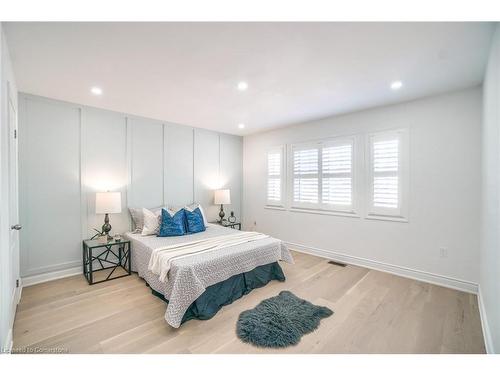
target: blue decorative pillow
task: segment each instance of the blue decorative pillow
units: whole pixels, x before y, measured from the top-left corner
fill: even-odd
[[[186,234],[185,215],[184,209],[181,209],[174,214],[169,213],[166,209],[162,209],[161,220],[160,228],[158,236],[160,237],[181,236]]]
[[[204,223],[203,216],[201,211],[199,207],[192,211],[188,209],[184,209],[186,220],[187,228],[187,232],[190,233],[195,233],[202,232],[206,230]]]

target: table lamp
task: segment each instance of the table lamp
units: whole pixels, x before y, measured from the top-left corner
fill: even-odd
[[[230,190],[228,189],[218,189],[220,190],[215,190],[214,202],[216,205],[220,204],[220,210],[219,214],[220,220],[219,222],[222,223],[224,218],[225,214],[223,210],[223,205],[226,204],[230,204]]]
[[[105,214],[104,223],[102,227],[102,233],[107,234],[108,240],[112,237],[108,234],[112,228],[109,222],[109,214],[121,213],[121,192],[97,192],[96,195],[96,214]]]

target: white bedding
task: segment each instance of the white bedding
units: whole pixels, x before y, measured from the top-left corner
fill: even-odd
[[[203,251],[195,255],[176,258],[171,260],[168,273],[168,279],[164,282],[160,281],[159,277],[148,269],[149,263],[154,250],[174,245],[242,232],[220,226],[209,224],[206,231],[186,236],[172,237],[141,236],[140,234],[128,233],[124,236],[132,242],[132,269],[137,272],[155,291],[161,293],[169,302],[165,316],[166,321],[173,327],[179,327],[183,316],[187,309],[209,286],[225,280],[234,275],[250,271],[256,267],[282,260],[293,264],[293,259],[285,244],[280,240],[271,237],[267,237],[250,242],[239,243],[212,251]]]
[[[154,249],[150,258],[148,269],[159,277],[160,281],[165,282],[172,262],[176,259],[180,259],[181,257],[194,256],[206,251],[216,251],[227,247],[239,245],[247,242],[251,242],[270,237],[256,232],[243,232],[239,231],[236,233],[226,234],[209,238],[201,239],[172,245],[164,246]]]

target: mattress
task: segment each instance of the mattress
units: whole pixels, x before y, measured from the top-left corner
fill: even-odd
[[[190,305],[210,286],[227,279],[234,275],[250,271],[259,266],[279,261],[293,263],[293,259],[285,244],[281,240],[270,237],[225,248],[188,256],[173,260],[170,269],[167,282],[161,282],[155,274],[148,270],[148,266],[152,251],[157,248],[191,241],[234,233],[236,230],[212,224],[208,224],[206,231],[185,236],[171,237],[144,236],[132,233],[127,233],[123,236],[131,242],[131,269],[147,282],[152,289],[161,294],[169,301],[165,314],[165,319],[167,323],[176,328],[180,326],[184,314]]]

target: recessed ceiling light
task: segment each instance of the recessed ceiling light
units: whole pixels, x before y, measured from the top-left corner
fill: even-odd
[[[102,89],[99,87],[92,87],[90,91],[91,91],[92,94],[97,95],[102,95]]]
[[[400,81],[395,81],[393,82],[392,82],[390,86],[392,90],[396,90],[400,89],[403,85],[404,84]]]
[[[238,125],[239,130],[240,129],[244,129],[245,128],[245,124],[241,123],[239,124]]]
[[[243,91],[244,91],[248,89],[248,83],[244,81],[240,81],[242,82],[239,82],[237,86],[238,90]]]

